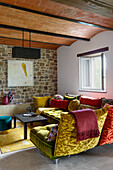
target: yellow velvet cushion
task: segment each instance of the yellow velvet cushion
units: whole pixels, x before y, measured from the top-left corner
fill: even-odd
[[[80,107],[80,101],[76,99],[72,100],[71,100],[68,105],[68,111],[74,111],[79,109]]]
[[[50,96],[37,97],[33,96],[33,97],[35,108],[36,109],[39,107],[47,107],[49,104],[49,99],[52,97]]]

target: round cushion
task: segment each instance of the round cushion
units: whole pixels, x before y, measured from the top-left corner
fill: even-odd
[[[80,107],[80,101],[76,99],[72,100],[71,100],[68,105],[68,111],[74,111],[79,109]]]
[[[2,131],[10,129],[12,126],[12,117],[10,116],[0,116],[0,131]]]

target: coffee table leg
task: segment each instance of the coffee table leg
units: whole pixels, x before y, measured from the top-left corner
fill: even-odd
[[[16,128],[16,117],[14,115],[14,128]]]
[[[30,125],[33,126],[33,122],[31,122]]]
[[[24,139],[27,139],[27,123],[24,123]]]

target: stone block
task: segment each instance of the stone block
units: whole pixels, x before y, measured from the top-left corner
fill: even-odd
[[[0,48],[0,53],[5,53],[5,48]]]

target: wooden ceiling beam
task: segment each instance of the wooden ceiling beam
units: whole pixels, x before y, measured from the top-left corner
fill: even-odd
[[[68,45],[68,46],[72,44],[72,43],[76,41],[76,40],[69,39],[56,37],[47,36],[39,34],[31,33],[31,40],[35,42],[35,41],[38,42],[42,42],[54,44],[64,45]],[[3,37],[11,38],[22,39],[22,33],[23,33],[22,31],[12,30],[7,29],[3,28],[0,28],[0,36]],[[25,40],[29,40],[29,32],[24,32],[24,38]]]
[[[21,7],[19,6],[6,3],[0,2],[0,5],[3,6],[11,8],[18,9],[20,10],[29,12],[38,14],[51,17],[53,18],[62,19],[63,20],[72,22],[77,23],[84,25],[90,26],[93,27],[101,28],[107,30],[113,31],[113,28],[111,28],[95,24],[90,23],[92,22],[88,23],[90,22],[86,22],[79,20],[73,19],[61,16],[59,16],[43,12],[38,11],[31,9],[23,7]],[[59,0],[58,0],[59,3],[61,1]],[[57,0],[55,1],[57,2]],[[62,2],[63,4],[63,1]]]
[[[51,44],[47,43],[37,42],[32,42],[32,40],[30,45],[32,45],[30,47],[35,48],[48,49],[52,49],[57,50],[58,47],[59,49],[60,45]],[[0,37],[0,44],[10,45],[15,46],[22,46],[22,40],[10,38],[2,37]],[[29,47],[29,43],[30,42],[25,40],[24,43],[24,47]]]
[[[53,36],[63,38],[67,38],[75,40],[77,40],[90,41],[90,39],[86,38],[72,36],[61,34],[50,32],[40,31],[32,29],[20,27],[10,25],[0,24],[1,29],[2,28],[5,28],[14,30],[23,31],[34,33],[45,35]]]
[[[13,40],[20,40],[22,42],[24,41],[27,42],[31,43],[29,42],[35,43],[39,43],[50,44],[62,46],[62,45],[69,46],[71,45],[63,44],[54,43],[46,42],[42,41],[44,42],[40,41],[37,41],[24,39],[23,41],[23,39],[15,38],[8,37],[4,36],[0,36],[0,38],[5,38],[9,39],[9,38]]]
[[[31,40],[35,42],[41,42],[53,44],[65,45],[68,46],[72,44],[74,41],[75,43],[75,40],[63,38],[54,37],[37,34],[33,33],[31,35]],[[12,30],[1,28],[0,29],[0,37],[2,37],[13,38],[22,40],[22,32],[20,31]],[[24,34],[24,38],[25,40],[29,40],[29,32],[25,32]]]

